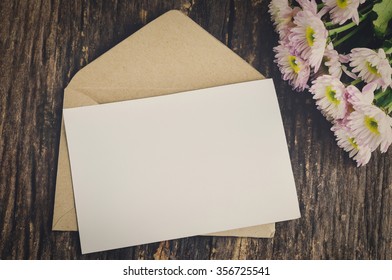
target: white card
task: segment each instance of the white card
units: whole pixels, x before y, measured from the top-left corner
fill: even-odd
[[[252,226],[292,219],[300,217],[295,185],[277,99],[272,80],[267,79],[142,99],[93,106],[64,109],[64,119],[69,150],[78,224],[83,254],[93,252]]]

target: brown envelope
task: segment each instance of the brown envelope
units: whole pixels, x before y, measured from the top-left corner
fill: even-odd
[[[64,108],[70,108],[167,94],[191,90],[260,79],[264,77],[228,48],[179,11],[172,10],[166,13],[150,23],[114,47],[78,72],[73,78],[65,90],[64,97]],[[53,222],[53,230],[64,231],[77,231],[77,226],[69,159],[64,127],[62,123],[61,131]],[[263,225],[211,234],[222,236],[264,237],[273,237],[275,230],[275,224]]]

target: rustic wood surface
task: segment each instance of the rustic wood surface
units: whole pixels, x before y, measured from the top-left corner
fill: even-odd
[[[273,60],[272,48],[278,42],[267,12],[269,0],[174,1],[129,1],[1,0],[0,5],[0,259],[392,259],[392,149],[386,154],[375,153],[367,167],[359,168],[336,145],[328,123],[317,110],[309,94],[292,92],[289,86],[282,80]],[[302,219],[277,224],[276,236],[272,239],[213,237],[194,237],[85,255],[81,255],[78,233],[74,232],[51,232],[63,91],[75,72],[149,22],[170,9],[179,9],[185,13],[268,77],[274,78],[284,123],[302,214]]]

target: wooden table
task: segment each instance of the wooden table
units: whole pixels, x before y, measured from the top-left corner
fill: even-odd
[[[375,153],[367,167],[358,168],[336,144],[328,122],[321,116],[309,94],[293,92],[281,78],[273,59],[272,49],[278,42],[267,12],[269,1],[220,0],[216,1],[151,1],[50,1],[2,0],[0,4],[0,259],[392,259],[392,149],[386,154]],[[63,90],[77,71],[149,22],[170,9],[180,9],[265,75],[274,78],[281,109],[302,213],[302,219],[277,224],[274,239],[218,237],[194,237],[86,255],[81,255],[78,233],[74,232],[51,232],[59,138],[62,109]]]

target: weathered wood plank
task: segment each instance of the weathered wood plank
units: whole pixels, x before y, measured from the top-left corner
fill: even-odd
[[[273,62],[272,47],[278,43],[267,13],[268,0],[175,1],[60,1],[37,1],[7,0],[0,2],[0,259],[231,259],[392,259],[392,152],[383,155],[376,153],[366,168],[358,168],[336,145],[328,123],[317,110],[309,94],[292,92],[289,86],[280,79],[280,74]],[[152,20],[170,9],[180,9],[268,77],[274,78],[282,114],[303,218],[295,221],[278,223],[275,239],[232,238],[228,237],[193,237],[81,256],[78,233],[51,232],[63,90],[78,70]]]

